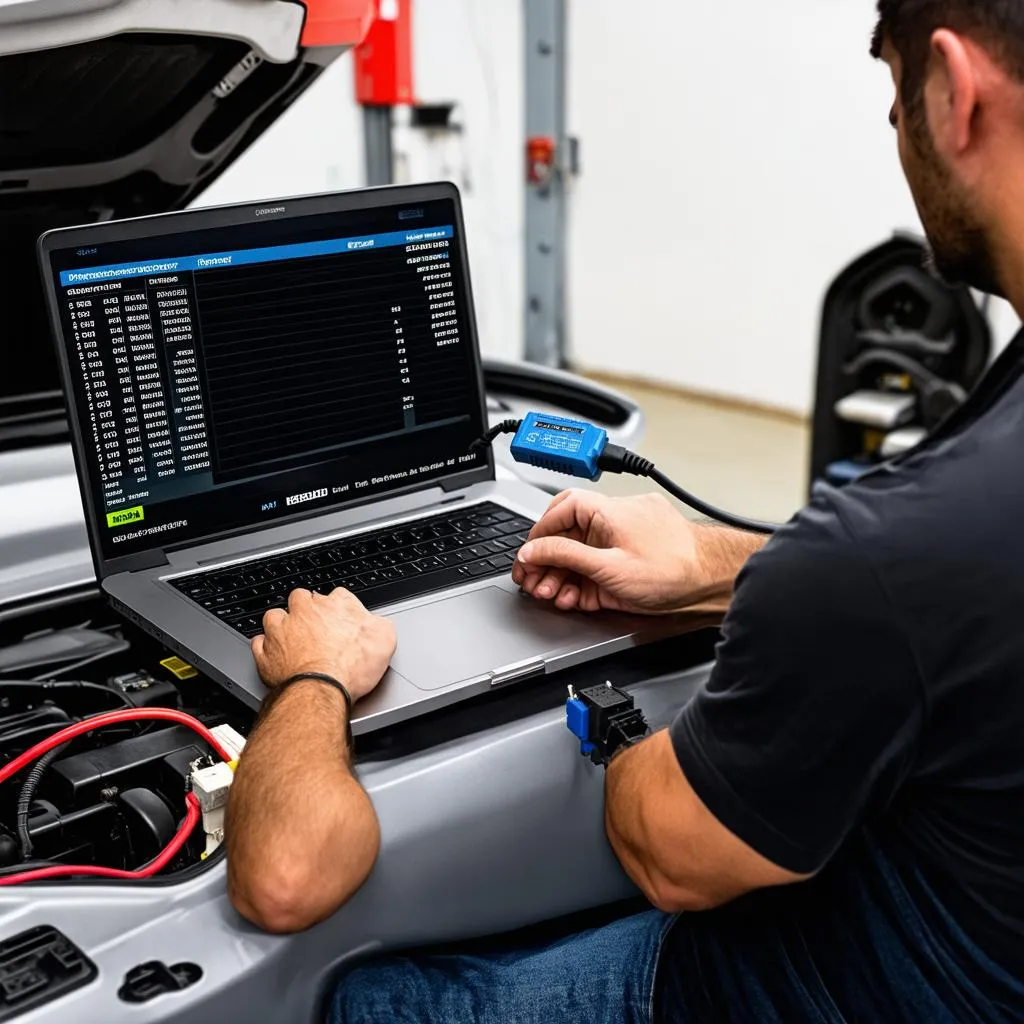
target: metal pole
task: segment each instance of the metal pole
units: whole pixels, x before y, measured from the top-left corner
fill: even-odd
[[[566,189],[571,157],[566,131],[566,50],[567,0],[525,0],[525,74],[528,183],[525,206],[525,281],[526,289],[525,350],[526,360],[558,368],[566,364],[566,254],[567,240]]]
[[[393,184],[394,177],[392,131],[392,108],[388,106],[365,105],[362,109],[364,141],[366,184],[370,186]]]

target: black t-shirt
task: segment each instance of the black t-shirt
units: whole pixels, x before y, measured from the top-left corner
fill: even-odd
[[[809,883],[751,896],[724,910],[682,917],[668,940],[659,973],[659,1004],[666,1019],[702,1019],[801,1020],[1024,1020],[1024,882],[1024,340],[1006,351],[966,407],[927,445],[842,491],[824,489],[741,573],[710,683],[682,712],[670,731],[683,772],[702,801],[729,830],[778,866],[817,877]]]

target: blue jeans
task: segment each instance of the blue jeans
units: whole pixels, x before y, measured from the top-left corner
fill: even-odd
[[[674,918],[651,910],[544,946],[483,956],[449,955],[386,958],[357,967],[343,977],[334,996],[328,1019],[331,1024],[550,1024],[652,1024],[655,980],[661,946]]]

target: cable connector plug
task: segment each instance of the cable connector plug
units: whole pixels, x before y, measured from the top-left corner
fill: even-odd
[[[639,477],[649,477],[655,470],[654,463],[619,445],[608,443],[599,459],[599,466],[602,472],[631,475]]]
[[[566,711],[567,726],[580,742],[581,754],[590,758],[595,765],[607,766],[619,751],[637,744],[650,735],[650,729],[642,712],[635,707],[634,699],[630,694],[615,688],[610,681],[578,692],[570,685]]]

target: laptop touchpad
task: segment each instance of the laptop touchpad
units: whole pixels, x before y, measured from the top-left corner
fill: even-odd
[[[393,670],[419,688],[426,690],[439,689],[528,659],[572,647],[582,648],[609,638],[609,626],[579,614],[566,614],[495,586],[437,601],[390,616],[397,629],[398,645],[392,664]]]

